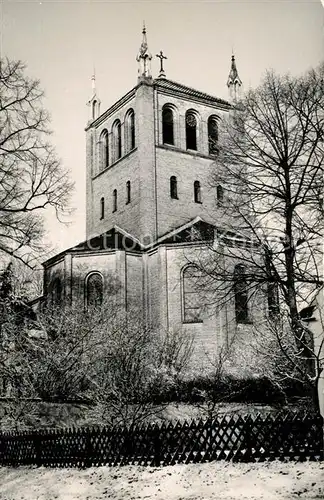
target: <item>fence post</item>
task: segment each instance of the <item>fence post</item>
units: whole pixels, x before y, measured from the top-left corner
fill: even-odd
[[[159,433],[160,433],[160,430],[158,425],[154,425],[156,426],[153,429],[154,435],[153,440],[154,438],[154,454],[153,465],[158,466],[160,466],[161,462],[161,441]]]
[[[252,454],[251,435],[250,436],[251,426],[251,421],[252,417],[248,414],[245,419],[244,440],[246,451],[244,457],[242,461],[245,462],[249,462],[251,458]]]
[[[41,454],[42,449],[41,446],[41,435],[37,432],[36,432],[33,437],[35,453],[35,463],[38,467],[42,465]]]
[[[321,414],[322,431],[322,441],[321,445],[322,443],[321,450],[321,460],[324,460],[324,416],[322,415]]]

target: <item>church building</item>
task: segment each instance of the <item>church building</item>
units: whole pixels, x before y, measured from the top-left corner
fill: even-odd
[[[164,69],[164,54],[160,51],[160,71],[157,78],[153,78],[151,72],[151,58],[144,26],[142,42],[137,56],[138,68],[138,84],[106,110],[102,111],[93,76],[93,92],[89,102],[89,118],[86,127],[86,241],[51,258],[44,263],[44,300],[55,302],[82,300],[85,306],[99,304],[112,293],[113,283],[118,282],[118,294],[120,302],[127,311],[135,303],[140,306],[144,321],[162,329],[179,328],[194,335],[197,346],[205,352],[227,342],[232,330],[253,323],[260,313],[260,307],[251,307],[239,315],[233,301],[211,311],[202,306],[199,292],[193,284],[197,269],[192,262],[206,240],[213,240],[216,220],[217,227],[226,230],[226,220],[222,211],[216,212],[223,198],[223,187],[210,188],[209,179],[218,149],[219,124],[224,116],[230,113],[242,87],[233,55],[228,80],[229,102],[168,79]]]

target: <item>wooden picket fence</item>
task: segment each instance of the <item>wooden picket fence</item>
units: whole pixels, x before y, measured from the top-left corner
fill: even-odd
[[[34,464],[39,466],[58,467],[86,467],[104,465],[110,466],[132,464],[157,466],[181,463],[193,463],[217,460],[230,460],[238,462],[253,462],[273,460],[290,460],[299,461],[324,459],[323,448],[323,420],[321,416],[301,415],[297,414],[257,416],[225,416],[212,420],[142,425],[128,428],[112,427],[41,430],[36,432],[0,432],[0,464],[13,466]]]

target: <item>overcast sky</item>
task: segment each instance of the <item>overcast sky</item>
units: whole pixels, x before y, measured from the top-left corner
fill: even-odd
[[[227,99],[226,81],[229,72],[232,48],[235,54],[239,73],[245,88],[257,86],[266,69],[272,68],[281,73],[299,74],[324,60],[324,10],[320,0],[234,1],[144,1],[53,1],[1,0],[1,52],[13,59],[21,59],[27,63],[29,75],[40,79],[46,94],[45,105],[52,115],[53,142],[65,166],[71,170],[76,186],[73,204],[76,209],[69,227],[59,225],[49,218],[49,238],[59,251],[85,239],[85,134],[84,129],[88,116],[86,102],[91,94],[91,75],[95,66],[98,92],[102,102],[102,112],[137,83],[137,64],[135,59],[141,42],[142,23],[145,18],[149,48],[153,55],[162,49],[168,58],[165,67],[166,77]],[[158,75],[159,61],[155,57],[152,63],[153,77]]]

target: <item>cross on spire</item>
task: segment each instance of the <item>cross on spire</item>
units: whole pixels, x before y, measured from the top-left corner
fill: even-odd
[[[164,55],[162,49],[159,54],[156,54],[156,57],[160,59],[160,69],[159,78],[164,78],[166,77],[165,72],[163,66],[163,59],[167,59],[166,55],[165,57]]]

